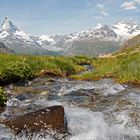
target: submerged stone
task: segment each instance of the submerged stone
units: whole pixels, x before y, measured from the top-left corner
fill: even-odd
[[[33,97],[33,94],[29,93],[24,93],[26,94],[20,94],[14,98],[18,99],[20,101],[24,101],[29,99]]]

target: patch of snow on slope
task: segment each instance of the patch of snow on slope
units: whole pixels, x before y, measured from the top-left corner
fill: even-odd
[[[9,35],[7,31],[2,31],[0,34],[0,39],[2,39],[8,36]]]
[[[29,37],[30,36],[21,30],[16,30],[16,32],[14,34],[16,37],[27,41],[34,41]]]
[[[55,41],[51,38],[45,35],[41,35],[40,38],[42,41],[54,42]]]

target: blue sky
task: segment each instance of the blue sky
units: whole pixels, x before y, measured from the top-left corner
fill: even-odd
[[[8,16],[15,24],[29,33],[38,35],[45,34],[51,35],[56,34],[67,34],[73,32],[80,31],[93,27],[98,23],[109,24],[111,24],[119,20],[136,19],[139,23],[140,19],[140,0],[0,0],[0,21],[2,22],[4,16]]]

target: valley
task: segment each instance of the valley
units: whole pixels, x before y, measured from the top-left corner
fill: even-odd
[[[140,80],[140,25],[131,19],[127,22],[121,21],[111,26],[98,24],[97,27],[78,33],[73,33],[69,35],[59,35],[49,36],[43,35],[39,36],[29,35],[17,27],[6,17],[2,25],[0,32],[0,140],[140,140],[140,134]]]

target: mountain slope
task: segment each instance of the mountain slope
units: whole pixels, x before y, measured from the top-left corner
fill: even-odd
[[[140,53],[140,34],[138,35],[137,35],[131,38],[124,42],[120,49],[116,52],[105,54],[99,55],[100,58],[115,58],[119,56],[132,55],[130,54]]]
[[[4,43],[0,42],[0,53],[15,53],[15,52],[7,47],[6,47]]]
[[[93,39],[95,40],[92,39],[90,40],[82,40],[73,42],[72,46],[65,51],[64,52],[63,54],[66,55],[80,55],[95,56],[99,56],[101,54],[105,54],[109,53],[114,52],[120,48],[120,44],[118,42],[112,41],[103,41],[96,39],[98,40]]]
[[[121,49],[123,51],[130,49],[138,50],[139,49],[140,51],[140,34],[126,41],[123,45]]]

